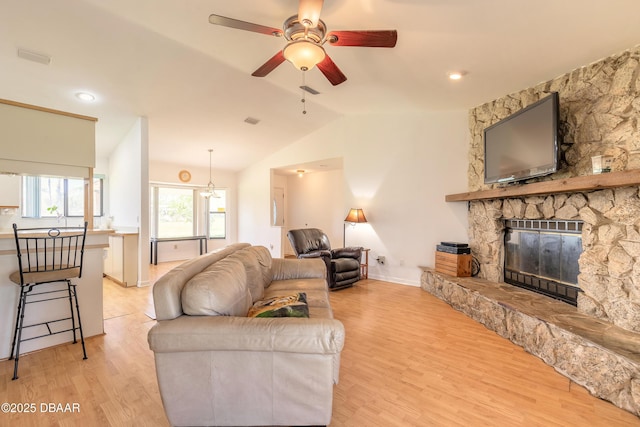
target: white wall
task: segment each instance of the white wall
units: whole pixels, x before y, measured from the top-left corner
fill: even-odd
[[[141,167],[141,148],[142,128],[141,119],[138,119],[134,125],[123,139],[112,152],[109,159],[109,183],[110,205],[108,214],[113,217],[113,229],[131,229],[137,231],[140,225],[141,197],[142,190],[140,181]]]
[[[140,195],[139,232],[139,237],[138,246],[139,250],[138,257],[138,286],[150,286],[148,265],[150,244],[150,219],[148,213],[150,209],[149,182],[149,126],[147,117],[140,118],[140,155],[141,163],[139,180],[141,191]]]
[[[282,225],[279,226],[280,232],[280,241],[283,242],[287,242],[287,234],[288,228],[286,225],[289,221],[289,214],[288,177],[285,175],[281,175],[272,170],[271,173],[271,201],[271,225],[276,225],[279,220],[275,216],[282,216]],[[274,199],[278,197],[275,193],[276,188],[281,188],[284,193],[284,205],[282,211],[276,215],[274,204],[275,203]],[[279,257],[283,257],[286,255],[294,255],[290,245],[286,243],[282,243],[281,250]]]
[[[0,174],[0,206],[21,206],[20,195],[20,176],[15,176]],[[20,213],[19,209],[10,209],[6,210],[0,210],[0,232],[6,232],[11,231],[12,224],[15,222],[20,222]]]
[[[323,230],[329,238],[332,248],[343,247],[343,220],[348,213],[344,211],[344,192],[345,186],[343,170],[332,170],[306,174],[301,177],[293,175],[287,177],[287,207],[285,219],[285,226],[287,230],[299,228],[318,228]],[[287,240],[283,240],[284,254],[293,254],[293,250]]]
[[[279,257],[282,252],[280,243],[282,234],[282,227],[271,226],[271,166],[268,159],[263,161],[242,171],[238,176],[238,201],[237,205],[238,235],[238,241],[262,245],[270,249],[272,256]]]
[[[326,217],[336,217],[339,229],[349,208],[363,208],[369,223],[347,228],[347,245],[361,245],[371,249],[371,260],[382,254],[387,260],[384,266],[370,261],[370,277],[404,284],[419,285],[420,274],[419,265],[434,266],[435,245],[443,240],[465,241],[467,234],[466,204],[447,204],[443,199],[448,194],[466,190],[466,180],[468,133],[466,111],[351,116],[338,120],[243,171],[238,178],[239,240],[272,248],[272,256],[279,256],[281,251],[280,229],[269,225],[269,186],[270,168],[342,156],[344,167],[344,198],[341,213],[325,211]]]
[[[0,206],[17,206],[21,205],[20,198],[20,183],[21,177],[17,175],[0,175]]]
[[[109,158],[108,180],[109,196],[109,212],[105,212],[105,216],[113,216],[112,228],[124,231],[135,231],[139,233],[138,275],[138,286],[148,285],[149,241],[149,232],[148,215],[149,209],[148,184],[149,178],[148,165],[148,120],[144,117],[140,117],[135,123],[127,134],[112,152]]]

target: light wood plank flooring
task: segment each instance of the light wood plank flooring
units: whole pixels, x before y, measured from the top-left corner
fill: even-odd
[[[330,294],[335,316],[344,322],[347,333],[339,384],[335,389],[333,426],[640,426],[640,419],[606,402],[596,398],[520,348],[452,309],[446,304],[418,288],[365,279],[354,287]],[[150,288],[123,288],[105,279],[105,335],[87,339],[88,360],[82,361],[80,345],[64,345],[22,356],[20,363],[20,379],[11,381],[13,361],[0,361],[0,403],[36,403],[38,410],[35,414],[0,414],[0,426],[167,426],[156,382],[153,357],[147,346],[146,333],[155,322],[145,314],[150,304]],[[80,413],[40,413],[41,403],[79,403]],[[173,264],[162,264],[151,270],[152,279],[170,268]]]

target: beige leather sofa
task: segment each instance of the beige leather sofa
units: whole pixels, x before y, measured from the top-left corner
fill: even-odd
[[[304,260],[272,258],[265,247],[236,244],[188,261],[169,272],[155,283],[153,293],[157,322],[148,333],[149,346],[154,353],[159,387],[166,414],[171,424],[178,426],[326,425],[330,423],[332,411],[333,387],[338,381],[340,354],[344,344],[344,326],[334,319],[329,302],[325,265],[321,259]],[[252,303],[270,297],[284,295],[303,291],[307,297],[310,318],[250,318],[245,316]]]

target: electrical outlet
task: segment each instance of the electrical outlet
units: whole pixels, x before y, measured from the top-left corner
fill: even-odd
[[[384,265],[384,264],[386,260],[385,256],[378,256],[376,259],[376,261],[380,264]]]
[[[178,249],[178,245],[176,244],[174,244],[174,250],[177,250]]]

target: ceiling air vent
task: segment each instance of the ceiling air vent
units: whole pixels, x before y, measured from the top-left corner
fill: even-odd
[[[301,88],[301,89],[313,95],[317,95],[321,93],[320,92],[308,86],[304,85],[299,87]]]
[[[244,121],[244,122],[249,124],[254,125],[258,124],[260,121],[259,119],[251,117],[247,117]]]
[[[17,56],[23,59],[42,64],[49,65],[51,61],[51,57],[47,55],[34,52],[19,48],[17,50]]]

